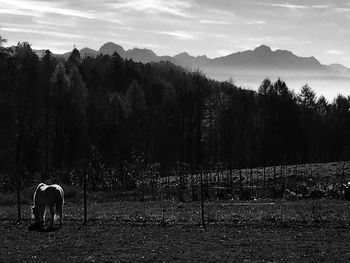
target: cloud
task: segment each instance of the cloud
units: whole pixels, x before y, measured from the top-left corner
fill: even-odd
[[[109,5],[115,9],[127,10],[131,10],[153,14],[158,14],[162,13],[185,18],[191,18],[191,16],[186,13],[186,10],[190,8],[191,4],[188,2],[175,0],[175,1],[150,0],[149,0],[123,0]]]
[[[87,38],[88,37],[79,34],[69,33],[65,33],[52,31],[36,29],[25,28],[7,27],[0,27],[1,31],[10,32],[24,33],[31,34],[38,34],[55,37],[64,38],[70,38],[68,39],[75,38],[79,39],[83,38]]]
[[[288,2],[279,4],[277,3],[272,3],[254,2],[250,2],[250,4],[262,5],[263,6],[274,7],[283,8],[291,10],[297,10],[308,9],[311,7],[307,5],[303,5],[289,4]]]
[[[269,36],[264,36],[260,37],[246,37],[246,41],[249,43],[250,42],[258,44],[274,44],[289,43],[291,42],[291,38],[288,36],[275,36],[277,37]]]
[[[37,24],[36,27],[44,27],[49,28],[56,27],[69,27],[71,28],[76,26],[80,23],[79,22],[76,18],[72,17],[63,20],[59,17],[54,16],[50,16],[48,17],[43,17],[33,18],[33,22]]]
[[[175,39],[184,40],[197,40],[197,37],[193,34],[189,32],[183,31],[156,31],[155,33],[166,35],[168,35],[174,37]]]
[[[86,11],[82,11],[75,9],[65,7],[60,4],[50,2],[40,1],[34,1],[30,0],[26,1],[22,0],[0,0],[0,4],[7,7],[7,10],[13,10],[14,13],[20,13],[29,15],[34,16],[40,16],[47,13],[60,15],[65,16],[73,16],[82,18],[93,19],[96,17],[93,13]]]
[[[343,7],[338,7],[333,9],[336,11],[341,12],[345,12],[345,13],[349,12],[350,14],[350,8],[345,7],[347,8]]]
[[[205,36],[209,36],[215,38],[230,39],[231,37],[225,34],[221,33],[207,33],[209,34],[204,34]]]
[[[28,16],[32,17],[35,16],[39,17],[39,15],[38,14],[34,14],[34,13],[28,10],[22,10],[6,8],[1,8],[0,11],[0,13],[4,14],[15,15],[24,16]]]
[[[311,7],[315,9],[325,9],[330,8],[333,6],[331,5],[312,5]]]
[[[295,5],[287,3],[283,4],[266,4],[273,7],[277,7],[286,8],[291,10],[302,9],[308,9],[309,7],[310,6],[302,5]]]
[[[218,20],[209,20],[203,19],[198,22],[201,24],[206,24],[221,25],[227,25],[232,24],[228,21]]]
[[[327,50],[326,52],[327,54],[336,55],[343,55],[344,53],[344,51],[340,50]]]
[[[205,10],[207,14],[213,15],[216,16],[231,18],[236,18],[236,15],[234,11],[225,9],[221,9],[217,7],[215,8],[209,8]]]
[[[258,21],[247,21],[246,24],[251,25],[262,25],[266,24],[266,22],[261,20],[256,20]]]

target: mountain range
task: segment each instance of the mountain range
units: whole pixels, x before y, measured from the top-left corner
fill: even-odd
[[[211,59],[206,56],[192,56],[185,52],[172,56],[159,56],[150,49],[144,49],[136,48],[125,50],[122,46],[109,42],[100,47],[98,51],[87,47],[80,50],[81,57],[94,57],[100,54],[105,55],[113,55],[116,51],[123,59],[131,59],[136,62],[146,63],[164,61],[169,61],[177,65],[193,70],[201,70],[209,77],[219,81],[233,80],[235,84],[244,88],[252,89],[256,89],[266,77],[273,81],[280,78],[288,83],[288,87],[297,92],[306,83],[310,86],[319,94],[324,95],[327,99],[331,100],[339,94],[350,94],[350,69],[340,64],[323,65],[314,57],[300,57],[287,50],[273,50],[269,47],[265,45],[259,46],[253,50],[249,50]],[[56,54],[56,56],[65,59],[69,58],[70,52],[62,54]],[[44,50],[35,50],[39,57],[46,53]]]
[[[282,50],[278,49],[274,51],[269,47],[265,45],[261,45],[253,50],[249,50],[211,59],[206,56],[192,56],[185,52],[172,56],[159,56],[150,49],[145,49],[135,48],[126,50],[121,46],[112,42],[108,42],[100,47],[99,51],[86,47],[80,50],[81,57],[95,57],[100,54],[107,55],[113,55],[116,51],[123,59],[131,59],[136,62],[146,63],[164,61],[169,61],[177,65],[195,70],[198,69],[210,72],[220,70],[231,70],[237,73],[248,72],[261,73],[265,72],[268,74],[272,72],[275,74],[279,73],[292,72],[302,74],[308,74],[345,75],[350,75],[350,69],[342,65],[338,64],[325,65],[320,63],[315,57],[300,57],[287,50]],[[68,58],[71,52],[56,55],[60,57]],[[43,53],[42,50],[36,50],[37,54],[41,57]]]

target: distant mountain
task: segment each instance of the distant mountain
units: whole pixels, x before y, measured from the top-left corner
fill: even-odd
[[[144,63],[148,63],[153,61],[157,61],[161,60],[159,58],[152,50],[148,49],[133,48],[133,49],[127,51],[125,57],[125,58],[134,60],[135,61]]]
[[[113,55],[115,52],[119,54],[122,58],[127,59],[131,59],[136,62],[148,63],[150,62],[167,61],[175,62],[173,58],[168,56],[161,57],[156,55],[152,50],[148,49],[133,48],[133,49],[126,50],[121,46],[111,42],[104,44],[99,50],[98,54],[109,55]]]
[[[124,58],[126,52],[123,47],[112,42],[109,42],[101,46],[98,53],[100,53],[104,55],[112,55],[116,52],[117,53],[122,57]]]
[[[84,48],[80,50],[80,54],[82,58],[87,57],[93,57],[97,56],[99,52],[95,50],[85,47],[86,48]]]
[[[330,71],[333,71],[339,73],[346,74],[350,74],[350,69],[340,64],[330,64],[328,67]]]
[[[208,65],[210,67],[226,67],[238,70],[270,71],[291,71],[289,70],[297,71],[320,72],[324,72],[328,69],[313,57],[300,57],[293,54],[292,52],[284,50],[280,50],[272,51],[270,47],[263,45],[253,50],[235,53],[222,57],[211,60]]]
[[[184,52],[179,54],[178,54],[173,57],[177,62],[177,64],[184,67],[197,68],[201,68],[210,62],[210,60],[207,56],[203,55],[204,56],[199,56],[195,57],[190,55],[186,52]]]
[[[229,55],[211,59],[206,56],[192,56],[185,52],[172,56],[159,56],[150,49],[145,49],[135,48],[126,50],[121,46],[112,42],[108,42],[100,47],[99,51],[88,48],[83,48],[80,52],[82,57],[90,56],[95,58],[98,54],[109,55],[113,55],[116,51],[123,59],[131,59],[136,62],[148,63],[150,62],[169,61],[177,65],[193,69],[200,69],[208,73],[215,78],[217,73],[227,73],[268,75],[272,73],[275,75],[280,75],[287,74],[291,75],[295,74],[300,75],[345,75],[350,77],[350,69],[340,64],[323,65],[314,57],[300,57],[287,50],[277,50],[273,51],[269,46],[262,45],[254,49],[241,52],[233,53]],[[69,58],[70,52],[56,56],[65,58]],[[35,52],[40,56],[45,53],[42,49]]]

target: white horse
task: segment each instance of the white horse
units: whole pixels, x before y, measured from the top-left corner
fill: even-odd
[[[33,201],[35,205],[31,207],[32,209],[32,215],[34,216],[36,224],[42,227],[45,219],[45,214],[46,206],[48,206],[51,213],[51,219],[50,228],[52,228],[55,214],[59,217],[60,221],[60,229],[62,226],[62,211],[64,200],[64,194],[63,190],[60,185],[55,184],[51,185],[47,185],[41,182],[37,187],[34,194]],[[56,207],[54,212],[54,206]]]

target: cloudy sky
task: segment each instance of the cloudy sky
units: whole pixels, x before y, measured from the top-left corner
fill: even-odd
[[[15,44],[19,41],[27,41],[36,49],[49,48],[52,52],[61,53],[69,51],[75,46],[80,49],[87,46],[97,50],[103,43],[111,41],[120,44],[126,49],[135,47],[150,48],[159,55],[172,55],[185,51],[193,55],[207,54],[210,58],[225,55],[230,53],[254,48],[263,43],[273,48],[288,49],[301,56],[314,56],[326,64],[338,62],[350,67],[350,0],[336,0],[332,1],[318,0],[291,0],[287,1],[265,0],[139,0],[0,0],[0,34],[8,40],[8,45]]]

